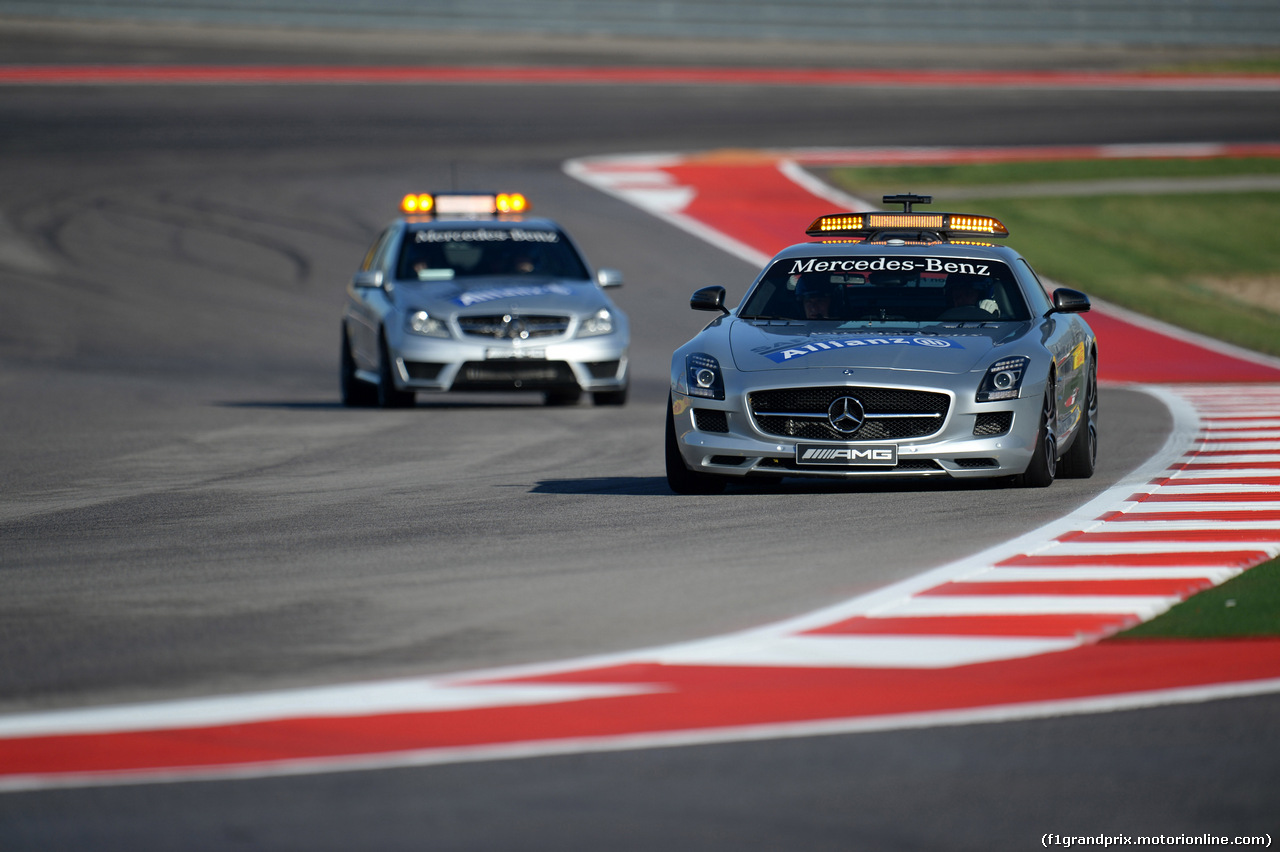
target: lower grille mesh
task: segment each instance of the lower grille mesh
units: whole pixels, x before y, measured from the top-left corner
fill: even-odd
[[[493,390],[577,387],[577,382],[567,363],[559,361],[542,361],[522,359],[467,362],[463,365],[453,385],[454,389]]]

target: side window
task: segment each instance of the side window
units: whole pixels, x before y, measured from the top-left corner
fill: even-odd
[[[1021,258],[1022,264],[1034,282],[1035,286],[1025,288],[1027,297],[1034,315],[1038,317],[1043,316],[1052,308],[1053,304],[1042,282],[1026,260]]]
[[[372,244],[364,257],[360,270],[365,271],[381,268],[387,247],[391,242],[396,229],[392,227],[386,229]]]

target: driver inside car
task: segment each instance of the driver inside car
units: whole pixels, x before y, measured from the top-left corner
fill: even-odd
[[[801,305],[805,319],[831,319],[838,318],[837,303],[839,295],[836,285],[832,283],[829,276],[823,275],[807,274],[797,283],[796,290],[797,299]]]
[[[996,301],[992,298],[993,288],[989,278],[966,273],[952,273],[948,278],[945,287],[946,307],[939,319],[974,320],[992,318],[999,315],[999,309]]]

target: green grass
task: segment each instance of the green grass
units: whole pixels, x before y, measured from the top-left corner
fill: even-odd
[[[1251,284],[1257,300],[1280,290],[1280,241],[1274,234],[1280,222],[1280,192],[1265,192],[1135,195],[1103,190],[1094,195],[999,197],[1011,185],[1159,178],[1202,178],[1280,174],[1280,159],[1245,158],[1237,159],[1133,159],[834,169],[827,178],[853,195],[878,202],[881,195],[907,191],[934,195],[933,210],[995,215],[1010,228],[1009,244],[1023,254],[1044,277],[1158,319],[1257,351],[1280,356],[1280,314],[1245,299],[1226,295],[1223,289]],[[1122,634],[1116,638],[1280,636],[1280,560],[1273,560],[1185,601],[1159,617]]]
[[[1175,638],[1234,638],[1275,636],[1280,635],[1280,558],[1255,567],[1221,585],[1197,594],[1158,617],[1118,635],[1118,639]]]
[[[1280,159],[1259,157],[1244,158],[1201,158],[1122,159],[1004,162],[963,165],[947,165],[888,167],[850,167],[831,170],[829,177],[838,185],[844,187],[883,187],[885,192],[870,192],[862,197],[879,199],[880,195],[914,189],[925,195],[932,190],[937,203],[946,202],[944,187],[996,185],[1002,184],[1142,178],[1183,178],[1273,174],[1280,174]]]
[[[888,192],[911,191],[934,195],[933,209],[994,215],[1010,228],[1008,243],[1026,257],[1042,276],[1137,312],[1259,352],[1280,356],[1280,242],[1274,235],[1280,219],[1280,191],[1131,195],[1098,186],[1098,194],[1000,198],[1004,187],[1015,184],[1121,180],[1137,178],[1201,178],[1280,174],[1280,158],[1067,161],[900,168],[858,168],[833,170],[828,179],[857,197],[877,199]],[[947,201],[947,189],[964,189],[963,200]],[[992,197],[974,196],[989,189]]]

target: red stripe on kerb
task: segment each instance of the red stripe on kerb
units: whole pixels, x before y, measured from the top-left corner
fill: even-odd
[[[1274,503],[1280,501],[1280,494],[1269,492],[1258,492],[1254,491],[1240,492],[1171,493],[1161,491],[1150,495],[1138,502],[1147,503],[1174,503],[1185,502],[1208,503]]]
[[[1173,512],[1164,512],[1120,513],[1104,518],[1108,523],[1119,522],[1174,521],[1209,522],[1256,521],[1280,521],[1280,511],[1265,511],[1231,510],[1229,511]]]
[[[1187,462],[1171,465],[1170,470],[1193,471],[1264,470],[1280,470],[1280,462],[1271,462],[1203,463],[1193,463]]]
[[[947,583],[921,592],[919,596],[978,596],[1031,595],[1035,596],[1052,595],[1146,595],[1185,596],[1213,585],[1208,578],[1154,578],[1147,579],[1085,580],[983,582],[957,582]]]
[[[1075,566],[1108,565],[1132,567],[1173,567],[1177,566],[1198,567],[1230,567],[1256,564],[1270,557],[1265,551],[1248,550],[1240,551],[1150,553],[1031,555],[1015,556],[997,563],[998,566]]]
[[[816,669],[631,665],[507,681],[511,683],[608,683],[661,685],[662,691],[644,695],[544,705],[361,717],[277,720],[231,726],[107,734],[48,736],[0,740],[0,777],[175,767],[201,772],[213,767],[243,767],[292,759],[391,754],[404,751],[506,743],[532,743],[666,731],[693,731],[1034,702],[1280,677],[1280,643],[1274,639],[1188,642],[1112,641],[1036,657],[934,670]]]
[[[1201,529],[1195,530],[1170,529],[1166,530],[1086,532],[1069,533],[1059,538],[1060,541],[1076,543],[1105,542],[1182,541],[1188,542],[1207,541],[1221,541],[1280,542],[1280,529],[1253,529],[1243,530],[1221,529]]]

